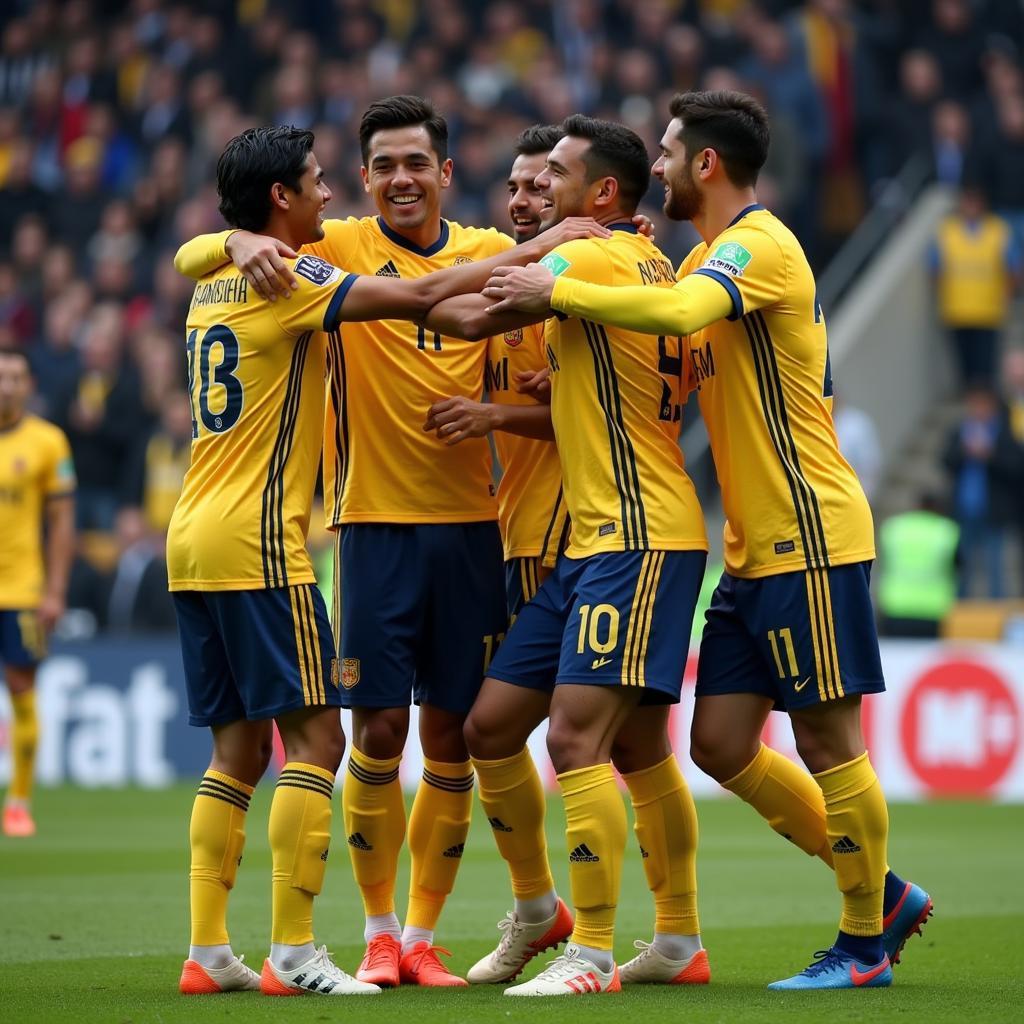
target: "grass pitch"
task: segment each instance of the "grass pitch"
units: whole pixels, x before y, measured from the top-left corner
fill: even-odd
[[[916,1022],[1021,1021],[1024,1013],[1020,936],[1024,919],[1020,869],[1024,811],[1018,807],[958,803],[891,807],[891,861],[896,870],[930,889],[937,912],[921,938],[912,939],[889,990],[808,994],[767,993],[766,983],[799,970],[834,937],[839,905],[830,872],[771,833],[749,808],[734,800],[701,803],[701,917],[714,980],[708,987],[675,989],[636,987],[606,998],[512,1001],[497,987],[442,992],[404,988],[357,999],[270,999],[253,994],[182,998],[175,987],[187,944],[187,823],[195,787],[189,785],[158,792],[42,790],[35,801],[39,836],[31,840],[0,839],[0,1019],[6,1024],[52,1021],[105,1024],[358,1020],[362,1024],[409,1018],[420,1024],[439,1022],[616,1022],[631,1020],[703,1022],[848,1022],[875,1018]],[[510,904],[505,871],[478,806],[457,885],[438,928],[438,941],[453,950],[452,968],[462,973],[497,941],[496,923]],[[268,947],[270,858],[264,829],[272,787],[264,783],[251,804],[245,858],[231,902],[232,945],[258,970]],[[316,920],[317,936],[352,971],[362,954],[362,917],[338,827]],[[630,957],[633,938],[651,939],[652,909],[634,844],[624,870],[616,950],[620,963]],[[551,848],[559,890],[568,893],[563,822],[556,801],[549,814]],[[399,892],[408,885],[404,866]]]

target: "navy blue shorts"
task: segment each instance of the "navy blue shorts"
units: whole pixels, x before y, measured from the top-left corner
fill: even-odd
[[[549,572],[542,567],[542,560],[539,556],[512,558],[505,562],[505,580],[509,623],[511,624],[519,614],[525,604],[535,596],[543,580]]]
[[[644,704],[678,702],[687,657],[690,630],[706,562],[704,551],[605,552],[578,560],[562,556],[533,599],[524,606],[492,664],[488,675],[512,684],[550,692],[557,683],[642,687]]]
[[[309,583],[282,588],[234,591],[177,591],[172,594],[177,617],[185,672],[191,726],[214,726],[244,719],[263,720],[306,707],[340,705],[337,662],[326,608],[319,590]]]
[[[870,562],[862,562],[837,567],[785,573],[756,579],[744,579],[723,574],[707,611],[698,664],[696,697],[734,693],[758,693],[774,700],[776,710],[793,710],[826,703],[849,695],[881,692],[885,689],[869,587]]]
[[[0,662],[19,668],[29,669],[34,667],[46,656],[46,635],[38,619],[36,611],[31,609],[2,609],[0,613]]]
[[[335,629],[340,625],[338,644],[341,661],[342,704],[348,708],[404,707],[413,702],[460,714],[468,713],[482,684],[485,669],[506,632],[508,619],[503,574],[503,551],[497,522],[446,524],[346,524],[339,529],[335,552]]]

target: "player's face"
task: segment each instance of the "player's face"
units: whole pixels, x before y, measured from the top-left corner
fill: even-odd
[[[24,411],[31,389],[31,377],[25,361],[21,356],[0,355],[0,423],[9,423],[20,418]]]
[[[589,147],[589,141],[577,138],[565,137],[559,141],[548,155],[544,169],[534,181],[544,203],[541,212],[542,225],[546,228],[568,217],[589,215],[590,211],[588,202],[591,183],[587,182],[587,170],[582,157]]]
[[[700,214],[703,208],[703,199],[692,171],[691,163],[687,156],[684,145],[679,137],[683,124],[677,119],[672,119],[661,141],[661,155],[652,167],[652,173],[663,183],[665,190],[663,211],[670,219],[691,221]]]
[[[289,219],[304,244],[322,240],[325,235],[323,224],[325,207],[333,195],[323,179],[325,174],[311,151],[306,158],[305,169],[299,180],[299,191],[289,194]]]
[[[534,180],[544,171],[547,154],[522,154],[517,157],[512,166],[507,183],[508,191],[508,213],[513,225],[513,231],[517,242],[529,241],[540,232],[542,225],[541,212],[545,204],[540,191]]]
[[[392,229],[400,233],[414,230],[440,214],[441,191],[451,184],[452,160],[440,162],[427,129],[420,125],[379,131],[370,138],[368,165],[362,168],[364,185],[385,221]]]

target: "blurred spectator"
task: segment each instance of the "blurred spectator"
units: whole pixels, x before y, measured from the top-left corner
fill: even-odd
[[[886,635],[912,637],[937,637],[942,620],[956,601],[958,587],[957,572],[957,555],[960,542],[960,527],[942,512],[940,500],[934,494],[924,493],[915,509],[889,517],[881,526],[879,537],[879,575],[878,598],[881,631]]]
[[[1005,561],[1008,535],[1019,525],[1020,495],[1024,482],[1024,451],[1014,440],[1006,413],[993,391],[975,386],[966,393],[963,419],[952,431],[948,439],[943,460],[952,480],[954,513],[961,530],[961,557],[960,596],[967,597],[974,593],[976,580],[981,579],[980,597],[1001,598],[1006,596],[1006,570]]]
[[[931,251],[931,268],[936,282],[940,320],[952,335],[962,381],[968,385],[994,386],[997,348],[1001,331],[1008,317],[1011,296],[1021,269],[1020,251],[1006,222],[989,211],[984,193],[977,186],[969,185],[961,189],[956,210],[942,222]]]
[[[124,358],[123,315],[117,304],[107,303],[94,308],[85,327],[81,350],[81,364],[64,394],[57,397],[58,421],[68,435],[72,447],[79,483],[76,504],[79,528],[83,530],[109,530],[113,528],[118,508],[128,502],[131,479],[131,453],[144,426],[144,414],[139,399],[139,383],[136,373]]]
[[[99,227],[106,196],[102,186],[101,146],[97,139],[82,136],[69,146],[65,159],[67,180],[58,203],[52,204],[50,216],[56,237],[72,246],[78,252],[82,252]]]
[[[861,409],[848,405],[837,392],[833,398],[833,422],[842,455],[856,472],[868,501],[872,502],[877,493],[880,480],[883,458],[882,449],[876,428],[869,415]]]
[[[1002,378],[1005,389],[1005,393],[1011,430],[1015,440],[1024,446],[1024,349],[1017,348],[1006,352],[1003,363]],[[1024,504],[1024,493],[1021,498]]]

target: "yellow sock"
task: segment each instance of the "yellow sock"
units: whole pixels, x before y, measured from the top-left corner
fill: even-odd
[[[190,874],[191,945],[226,945],[229,941],[226,920],[228,893],[233,888],[245,841],[245,818],[253,788],[225,774],[208,769],[200,783],[193,807],[190,824],[191,869]]]
[[[492,829],[500,853],[508,866],[514,896],[519,899],[534,899],[552,891],[555,887],[548,859],[544,824],[546,805],[542,782],[529,750],[525,748],[513,757],[492,761],[472,760],[477,776],[480,800]]]
[[[842,894],[843,906],[840,929],[852,936],[874,936],[882,933],[882,904],[887,860],[888,812],[882,789],[866,752],[852,761],[813,776],[824,793],[827,835],[834,857],[837,884]]]
[[[700,932],[697,908],[696,860],[698,840],[698,823],[694,801],[674,755],[652,767],[622,776],[630,792],[635,818],[634,830],[641,849],[645,874],[655,902],[655,933],[696,935]]]
[[[756,756],[744,770],[722,785],[752,806],[776,831],[810,855],[819,857],[832,868],[833,862],[831,846],[827,839],[825,804],[820,787],[808,772],[776,751],[762,744]]]
[[[8,794],[9,798],[27,801],[31,798],[34,778],[35,757],[38,740],[38,725],[35,690],[29,689],[18,693],[10,693],[13,716],[10,741],[12,764],[12,771]]]
[[[383,760],[371,758],[352,746],[348,766],[348,776],[343,787],[342,804],[345,831],[354,876],[359,887],[366,916],[394,913],[395,908],[395,892],[399,855],[405,836],[406,824],[405,805],[399,780],[400,757]]]
[[[314,897],[321,892],[329,848],[334,774],[320,767],[299,762],[288,762],[282,769],[271,805],[268,830],[272,859],[272,942],[300,946],[313,940],[312,922]]]
[[[474,779],[471,762],[451,763],[436,762],[425,758],[423,775],[414,800],[409,823],[409,846],[411,862],[410,890],[406,927],[434,930],[447,896],[451,892],[461,860],[470,825]]]
[[[625,811],[610,764],[601,764],[563,773],[558,778],[565,806],[571,894],[576,914],[573,942],[597,949],[612,950],[614,927],[626,841],[627,824]]]

